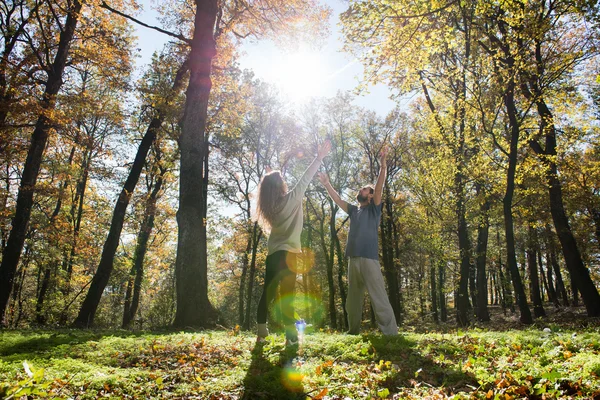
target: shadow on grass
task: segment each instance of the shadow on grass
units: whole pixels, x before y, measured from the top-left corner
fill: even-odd
[[[472,374],[463,372],[459,366],[457,370],[456,364],[461,365],[463,358],[458,348],[436,348],[436,353],[444,354],[444,358],[449,361],[448,363],[438,360],[437,364],[431,357],[421,354],[416,343],[400,335],[395,336],[367,335],[362,338],[373,347],[377,359],[390,362],[394,371],[382,385],[394,393],[400,388],[427,387],[443,390],[449,395],[459,391],[470,392],[479,386],[476,379]],[[442,346],[447,345],[439,343]]]
[[[48,331],[4,331],[0,337],[0,356],[13,356],[33,353],[40,354],[46,352],[50,352],[55,348],[64,345],[77,345],[99,340],[105,337],[116,337],[125,338],[142,336],[143,333],[124,331],[104,331],[82,330],[64,330]],[[17,339],[13,339],[8,336],[20,337]]]
[[[242,399],[248,400],[253,399],[305,399],[306,397],[302,383],[302,377],[295,363],[295,359],[297,355],[297,347],[286,348],[278,354],[268,352],[269,344],[257,343],[252,351],[251,362],[243,382],[244,388]]]

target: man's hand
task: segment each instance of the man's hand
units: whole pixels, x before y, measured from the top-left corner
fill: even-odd
[[[318,156],[319,160],[323,160],[326,155],[327,157],[327,155],[331,149],[331,144],[330,140],[327,139],[320,145],[318,149],[318,153],[317,158]]]
[[[320,172],[318,172],[317,175],[318,180],[320,181],[323,186],[327,186],[329,183],[329,178],[327,174]]]
[[[386,163],[387,159],[387,154],[388,156],[389,148],[385,144],[381,149],[379,156],[381,165],[382,164]]]
[[[341,199],[340,195],[337,193],[331,184],[328,176],[326,173],[318,172],[317,176],[322,185],[323,185],[334,202],[344,211],[348,214],[348,203]]]

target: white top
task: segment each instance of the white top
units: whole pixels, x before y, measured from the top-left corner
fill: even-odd
[[[303,175],[294,188],[285,195],[282,200],[284,204],[280,212],[274,218],[271,228],[271,232],[268,241],[268,253],[269,255],[282,250],[295,253],[301,253],[301,244],[300,240],[303,224],[303,211],[302,202],[306,189],[320,166],[321,162],[317,157],[306,170]]]

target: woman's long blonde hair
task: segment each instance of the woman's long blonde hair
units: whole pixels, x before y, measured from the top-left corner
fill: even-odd
[[[287,192],[287,186],[282,177],[280,171],[273,171],[263,176],[259,185],[258,190],[257,206],[255,214],[255,219],[266,232],[270,232],[274,218],[281,210],[282,205],[283,207],[282,199]]]

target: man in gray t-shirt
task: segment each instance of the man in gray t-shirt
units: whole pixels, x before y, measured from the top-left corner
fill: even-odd
[[[395,335],[398,331],[395,316],[387,295],[379,261],[378,246],[378,228],[382,211],[382,192],[387,170],[386,159],[387,149],[383,148],[380,155],[380,171],[375,188],[368,186],[361,188],[356,197],[360,207],[350,204],[343,200],[332,186],[327,175],[321,173],[317,176],[336,204],[350,216],[350,227],[346,249],[346,255],[349,259],[348,272],[348,294],[346,304],[346,310],[348,314],[349,334],[358,334],[360,330],[365,289],[369,294],[379,328],[385,335]]]

